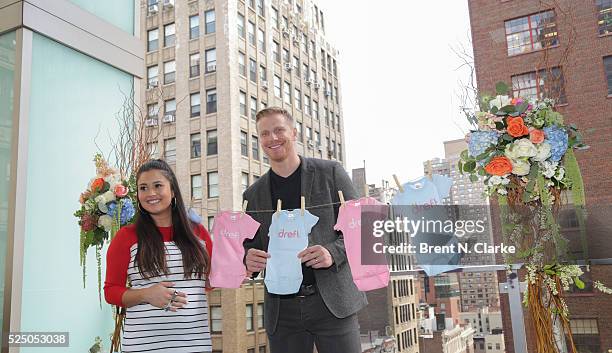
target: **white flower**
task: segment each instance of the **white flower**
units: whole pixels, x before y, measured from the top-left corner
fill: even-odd
[[[510,179],[506,178],[508,177],[503,177],[501,183],[503,185],[508,185],[510,183]]]
[[[121,183],[121,178],[119,174],[112,174],[104,178],[105,182],[108,182],[110,186],[111,191],[116,185]]]
[[[98,207],[98,208],[101,212],[106,213],[108,212],[108,208],[105,202],[99,202],[97,203]]]
[[[502,183],[502,177],[500,176],[494,175],[493,177],[492,175],[490,179],[489,177],[489,182],[488,180],[489,185],[493,186],[494,185],[498,185]]]
[[[110,231],[112,228],[113,223],[113,219],[110,216],[106,215],[102,215],[98,220],[98,226],[102,227],[106,230],[104,231]]]
[[[543,142],[537,146],[537,153],[533,158],[534,161],[542,162],[549,158],[551,155],[551,145],[547,142]]]
[[[110,189],[102,195],[104,198],[105,203],[108,203],[116,200],[116,197],[112,189]]]
[[[507,195],[507,193],[508,193],[506,189],[502,188],[498,188],[500,189],[497,189],[498,194],[503,195]]]
[[[500,109],[503,107],[511,104],[511,98],[510,98],[506,95],[499,95],[494,98],[494,99],[490,101],[490,109],[494,108],[492,107],[498,107],[496,108]]]
[[[504,153],[506,157],[515,160],[524,157],[528,158],[533,157],[537,154],[537,149],[533,143],[527,138],[522,138],[510,144],[506,145]]]
[[[560,181],[563,179],[565,172],[564,168],[563,167],[559,167],[555,176],[553,177],[556,179]]]
[[[517,160],[511,160],[512,165],[513,169],[512,168],[512,173],[519,176],[523,176],[529,174],[530,168],[531,166],[529,162],[525,160],[519,159]]]
[[[543,175],[547,178],[551,178],[556,174],[556,170],[558,165],[558,162],[545,161],[541,163],[542,175]]]

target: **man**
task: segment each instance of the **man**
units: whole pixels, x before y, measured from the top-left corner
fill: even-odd
[[[297,133],[292,116],[286,109],[271,107],[262,110],[256,116],[257,132],[264,152],[270,159],[270,170],[244,192],[243,198],[248,200],[248,211],[275,210],[277,200],[281,198],[283,210],[300,208],[300,197],[304,196],[310,212],[320,218],[311,231],[307,248],[298,254],[302,264],[303,281],[298,292],[290,295],[276,295],[265,291],[264,306],[265,327],[268,334],[271,353],[312,353],[314,343],[319,353],[361,353],[358,321],[356,313],[367,304],[365,295],[359,291],[353,283],[342,236],[332,229],[337,220],[338,205],[330,205],[338,200],[338,190],[343,191],[346,199],[353,199],[356,195],[349,177],[338,162],[302,157],[297,154],[295,147]],[[268,232],[273,212],[251,212],[251,216],[261,224],[253,240],[245,242],[245,262],[248,271],[255,275],[265,269],[267,260],[271,255],[266,252],[268,247]]]

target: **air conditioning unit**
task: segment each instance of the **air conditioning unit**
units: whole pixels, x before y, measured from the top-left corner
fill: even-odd
[[[283,36],[288,38],[290,35],[290,31],[285,27],[283,27],[282,30],[282,34]]]
[[[312,140],[308,140],[307,143],[309,147],[314,147],[314,141]]]
[[[158,6],[157,4],[153,4],[148,6],[148,12],[149,14],[153,14],[158,12]]]
[[[158,119],[156,118],[150,118],[145,120],[144,124],[146,127],[157,126],[158,122]]]
[[[284,63],[284,66],[285,70],[290,71],[291,71],[293,67],[291,63]]]
[[[212,65],[207,65],[207,72],[211,72],[216,71],[216,64],[210,64]]]
[[[323,151],[323,147],[320,143],[318,146],[318,149],[321,153]]]
[[[313,86],[317,91],[321,86],[321,83],[317,82],[315,82],[314,81]]]
[[[263,89],[266,90],[268,89],[268,81],[262,81],[262,83],[261,84]]]
[[[153,80],[148,83],[148,87],[146,88],[150,89],[158,87],[158,80],[156,79],[154,80]]]
[[[173,7],[174,5],[174,0],[163,0],[163,6],[164,8],[169,7]]]
[[[304,83],[309,86],[311,85],[311,80],[310,79],[306,79]]]
[[[171,123],[175,121],[175,115],[173,114],[165,114],[162,119],[162,122],[165,123]]]
[[[325,96],[331,96],[331,91],[330,90],[326,90],[325,92]]]

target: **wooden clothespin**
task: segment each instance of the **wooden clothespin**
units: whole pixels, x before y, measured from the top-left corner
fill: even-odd
[[[343,193],[340,189],[338,192],[339,199],[341,204],[340,207],[344,206],[345,204],[345,200],[343,194]]]
[[[278,199],[277,202],[277,208],[276,213],[277,217],[279,217],[281,212],[282,204],[282,203],[281,199]]]
[[[400,183],[398,178],[396,174],[393,174],[393,177],[395,182],[398,187],[399,191],[403,193],[404,191],[404,190],[401,184]]]
[[[301,196],[301,215],[304,216],[305,208],[305,197],[303,196]]]
[[[364,197],[368,197],[369,195],[369,187],[367,183],[364,183]]]
[[[432,164],[430,160],[429,159],[426,163],[426,168],[425,175],[427,176],[429,180],[431,180],[433,179]]]

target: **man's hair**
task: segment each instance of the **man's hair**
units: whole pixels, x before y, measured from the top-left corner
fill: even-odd
[[[262,118],[268,116],[276,114],[280,114],[284,116],[287,120],[287,122],[291,125],[293,125],[294,121],[293,117],[292,116],[289,111],[283,108],[279,107],[269,107],[259,111],[256,115],[256,123]]]

